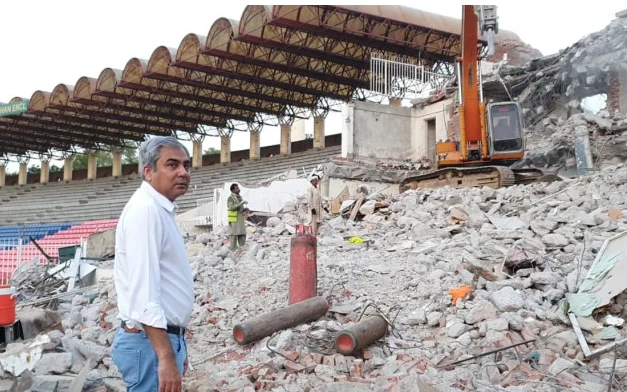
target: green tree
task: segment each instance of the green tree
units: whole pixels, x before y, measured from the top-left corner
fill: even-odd
[[[42,168],[38,165],[32,165],[28,167],[27,172],[27,173],[31,174],[36,173],[40,173]],[[49,166],[49,171],[50,173],[61,172],[63,171],[63,167],[61,167],[57,166],[53,164]]]
[[[102,167],[112,166],[112,153],[108,151],[101,150],[96,152],[97,160],[97,166]],[[80,154],[75,156],[73,162],[73,169],[76,170],[87,169],[88,165],[88,154]]]
[[[221,151],[212,147],[210,147],[204,151],[203,155],[208,155],[219,154],[220,152]]]
[[[122,164],[135,164],[139,162],[138,154],[137,153],[137,149],[133,147],[124,147],[122,151]],[[100,150],[96,152],[97,158],[97,167],[107,167],[112,166],[113,160],[113,154],[109,151],[104,150]],[[88,154],[80,154],[74,157],[73,164],[73,169],[78,170],[83,169],[87,169],[88,163]]]
[[[137,154],[137,149],[132,147],[125,147],[123,153],[122,163],[125,164],[135,164],[139,162],[138,153]]]

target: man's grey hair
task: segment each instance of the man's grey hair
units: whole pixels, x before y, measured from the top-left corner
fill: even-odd
[[[160,155],[161,147],[177,148],[184,152],[189,160],[190,156],[188,149],[176,138],[171,136],[154,136],[140,144],[138,152],[142,179],[144,179],[143,168],[149,165],[153,171],[156,171],[156,165]]]

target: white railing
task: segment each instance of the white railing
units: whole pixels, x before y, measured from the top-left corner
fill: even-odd
[[[58,239],[51,243],[44,241],[38,242],[39,248],[29,241],[27,237],[21,237],[18,239],[0,239],[0,284],[6,284],[7,281],[20,264],[34,262],[40,264],[44,264],[48,263],[46,255],[51,258],[53,262],[58,262],[59,248],[79,245],[84,246],[85,240],[82,239],[78,244],[75,240],[66,240]],[[46,254],[45,256],[42,251]]]
[[[404,58],[384,58],[373,55],[370,60],[370,90],[381,95],[392,98],[403,98],[414,99],[427,96],[432,91],[444,87],[452,78],[452,76],[435,73],[427,70],[421,65],[415,64]]]

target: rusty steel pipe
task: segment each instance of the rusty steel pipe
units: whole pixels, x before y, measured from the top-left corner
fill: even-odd
[[[327,313],[329,306],[327,299],[323,297],[317,296],[294,304],[287,307],[270,312],[234,326],[233,331],[233,335],[235,340],[238,344],[243,345],[259,340],[272,334],[277,331],[317,320]]]
[[[335,342],[336,348],[342,355],[352,355],[357,354],[362,350],[381,338],[387,333],[388,324],[384,318],[380,316],[374,316],[361,321],[346,329],[341,331],[336,338]]]

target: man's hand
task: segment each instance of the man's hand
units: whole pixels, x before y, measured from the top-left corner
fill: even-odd
[[[312,213],[312,215],[317,215],[316,209],[311,209]]]
[[[174,356],[169,360],[163,360],[159,359],[158,371],[159,387],[159,392],[182,392],[182,377],[179,369],[177,365]]]
[[[186,375],[189,365],[189,361],[187,357],[186,358],[184,362],[183,376],[184,375]]]
[[[159,388],[158,392],[182,392],[182,377],[177,365],[172,345],[165,329],[156,328],[144,324],[144,329],[157,355],[159,364],[158,369]]]

